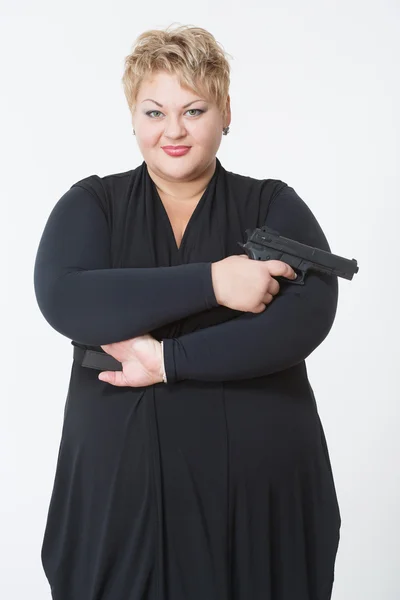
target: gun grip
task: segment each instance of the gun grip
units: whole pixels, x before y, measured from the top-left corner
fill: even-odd
[[[241,246],[242,247],[249,258],[255,260],[259,260],[258,253],[253,249],[240,242],[237,242],[239,246]]]

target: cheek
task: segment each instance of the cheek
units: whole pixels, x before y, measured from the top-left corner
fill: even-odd
[[[206,123],[205,122],[201,123],[200,121],[195,124],[190,129],[190,133],[195,141],[200,145],[208,148],[212,148],[219,144],[220,133],[222,133],[222,124],[220,132],[219,126],[219,122],[216,120],[212,120]]]
[[[219,133],[214,127],[212,130],[204,131],[204,129],[198,133],[196,140],[200,145],[206,148],[215,148],[219,143]]]
[[[148,130],[148,128],[145,132],[144,130],[143,133],[139,133],[141,146],[144,148],[151,148],[157,144],[159,140],[160,135],[155,129],[153,130]]]

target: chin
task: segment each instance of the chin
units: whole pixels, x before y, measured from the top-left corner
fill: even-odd
[[[156,170],[166,175],[176,178],[182,178],[195,171],[202,165],[197,162],[192,160],[185,161],[185,156],[178,158],[174,157],[170,157],[166,155],[162,162],[158,162],[154,164],[153,169],[155,172]]]

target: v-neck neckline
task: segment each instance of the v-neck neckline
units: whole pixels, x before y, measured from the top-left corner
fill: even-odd
[[[211,185],[217,174],[219,167],[219,162],[217,157],[216,159],[216,166],[214,172],[188,221],[179,246],[178,247],[170,218],[160,196],[156,185],[150,176],[147,169],[147,164],[146,166],[147,174],[153,187],[157,199],[160,205],[161,210],[168,229],[168,234],[171,239],[174,249],[177,254],[181,253],[194,221],[195,221],[199,212],[204,204],[210,190]]]
[[[169,218],[168,212],[157,190],[157,192],[159,201],[160,201],[163,213],[164,219],[170,232],[170,236],[174,243],[176,252],[177,251],[178,253],[181,249],[185,240],[186,233],[192,221],[196,216],[196,212],[199,206],[203,199],[205,192],[202,195],[198,201],[187,223],[180,242],[179,247],[176,241],[175,234],[170,217]]]

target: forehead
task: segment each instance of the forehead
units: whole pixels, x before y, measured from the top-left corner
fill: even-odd
[[[141,101],[146,98],[151,98],[161,103],[165,103],[168,100],[174,99],[178,102],[190,101],[196,98],[203,98],[194,91],[180,85],[177,75],[164,72],[156,72],[158,73],[149,74],[141,83],[138,93],[138,100]]]

